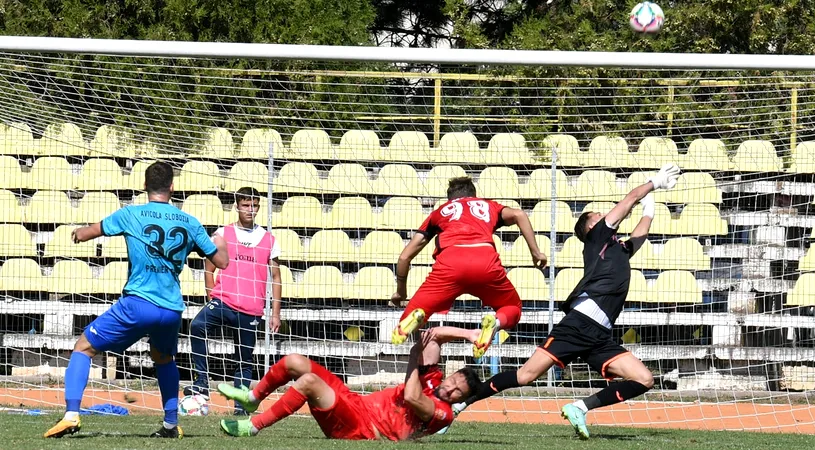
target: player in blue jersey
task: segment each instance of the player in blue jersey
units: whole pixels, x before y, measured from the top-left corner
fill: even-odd
[[[65,390],[66,412],[63,418],[43,435],[47,438],[56,438],[79,431],[81,427],[79,415],[80,404],[88,379],[92,358],[99,353],[110,351],[120,354],[144,336],[149,336],[151,358],[154,362],[164,410],[164,426],[150,436],[160,438],[181,438],[183,434],[178,424],[179,373],[174,359],[184,306],[182,298],[179,277],[189,254],[194,251],[207,258],[219,269],[225,269],[228,264],[227,244],[219,235],[211,239],[199,221],[169,203],[173,190],[173,168],[166,163],[156,162],[148,167],[145,173],[145,188],[150,202],[144,205],[124,207],[98,223],[74,230],[72,237],[75,243],[85,242],[101,236],[125,236],[129,262],[128,279],[118,302],[88,325],[75,344],[65,376]]]

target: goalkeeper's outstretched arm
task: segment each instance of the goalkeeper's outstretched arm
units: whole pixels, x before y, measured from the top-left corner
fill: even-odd
[[[659,172],[654,176],[648,179],[646,183],[635,188],[626,195],[605,217],[606,224],[612,228],[616,228],[619,224],[631,211],[636,204],[652,191],[660,189],[669,189],[675,186],[681,170],[675,164],[667,164],[661,168]]]

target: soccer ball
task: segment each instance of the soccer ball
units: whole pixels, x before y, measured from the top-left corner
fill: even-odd
[[[664,22],[664,14],[662,10],[657,4],[650,2],[643,2],[636,5],[632,10],[630,14],[630,24],[633,29],[638,32],[649,33],[655,33],[660,30]]]
[[[198,394],[184,396],[179,402],[179,414],[186,416],[206,416],[209,411],[208,399],[206,396]]]

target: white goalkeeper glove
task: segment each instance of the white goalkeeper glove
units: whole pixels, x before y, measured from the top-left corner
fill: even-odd
[[[675,164],[665,164],[656,175],[648,179],[653,185],[655,190],[660,189],[672,189],[676,184],[681,171]]]
[[[640,204],[643,206],[642,213],[642,217],[648,217],[653,219],[655,215],[655,203],[654,196],[650,193],[640,200]]]

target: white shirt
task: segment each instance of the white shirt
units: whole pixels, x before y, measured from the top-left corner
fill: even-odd
[[[267,231],[265,228],[257,225],[251,230],[240,227],[236,224],[228,225],[229,226],[233,226],[235,231],[236,236],[240,243],[245,246],[251,248],[256,247],[261,241]],[[270,254],[270,261],[275,258],[278,258],[282,252],[278,240],[274,238],[274,242]],[[220,227],[214,233],[222,237],[224,236],[224,227]]]

